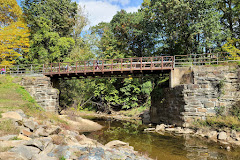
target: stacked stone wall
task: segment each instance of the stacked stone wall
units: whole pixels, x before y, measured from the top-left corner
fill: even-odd
[[[52,112],[57,112],[59,107],[59,91],[56,89],[52,87],[50,78],[48,77],[42,76],[44,77],[23,77],[21,83],[22,86],[29,92],[31,96],[35,98],[36,102],[44,109],[47,111]]]
[[[156,98],[152,100],[152,105],[150,113],[151,117],[151,121],[154,123],[163,123],[176,124],[180,126],[188,127],[192,125],[194,121],[199,120],[197,119],[204,120],[209,116],[216,116],[216,110],[220,108],[226,110],[232,106],[235,102],[240,101],[240,68],[236,66],[226,66],[214,67],[194,66],[191,70],[193,79],[191,84],[180,84],[172,89],[166,88],[161,88],[164,92]]]

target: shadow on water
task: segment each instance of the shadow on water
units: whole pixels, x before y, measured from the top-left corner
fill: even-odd
[[[240,160],[240,149],[236,149],[235,151],[229,152],[223,149],[220,149],[220,146],[216,145],[216,143],[210,143],[200,139],[191,137],[186,135],[184,136],[179,136],[167,134],[162,135],[154,132],[142,132],[146,126],[127,122],[119,121],[115,121],[99,119],[92,119],[105,127],[102,130],[84,134],[88,137],[96,140],[103,144],[105,144],[113,140],[120,140],[128,143],[133,146],[135,150],[150,157],[154,159],[161,160],[183,160],[187,159],[196,160],[210,160],[214,159],[229,160]]]

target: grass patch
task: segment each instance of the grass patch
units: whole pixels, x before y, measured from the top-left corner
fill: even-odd
[[[124,111],[120,111],[120,113],[126,116],[130,117],[134,117],[140,115],[143,111],[147,109],[149,107],[137,107],[139,108],[135,108]]]
[[[22,109],[25,113],[27,115],[31,116],[37,113],[38,112],[43,110],[36,102],[27,91],[23,87],[16,83],[16,82],[20,82],[20,79],[18,78],[13,77],[9,76],[0,76],[0,112],[5,112],[14,110],[18,109]]]
[[[1,117],[1,113],[17,110],[18,109],[22,109],[27,116],[31,116],[36,118],[41,121],[48,120],[52,121],[53,123],[60,124],[66,124],[68,123],[60,118],[59,118],[57,114],[45,112],[37,103],[33,97],[20,85],[18,84],[21,80],[21,78],[17,77],[13,77],[6,75],[2,76],[1,74],[0,77],[0,119]]]
[[[17,136],[14,137],[9,140],[22,140],[22,139],[17,137]]]
[[[2,120],[4,121],[0,121],[0,136],[2,136],[8,134],[17,134],[19,133],[19,129],[15,126],[12,120]]]
[[[233,129],[239,131],[240,131],[240,122],[238,118],[239,117],[233,116],[217,116],[215,117],[209,117],[205,120],[207,121],[201,121],[201,120],[196,122],[194,125],[197,127],[210,127],[216,129],[228,128]]]
[[[13,78],[9,76],[0,76],[0,112],[6,112],[6,111],[19,109],[21,105],[25,104],[25,101],[22,99],[20,94],[16,92],[16,90],[18,87],[18,85],[14,83],[12,83]]]

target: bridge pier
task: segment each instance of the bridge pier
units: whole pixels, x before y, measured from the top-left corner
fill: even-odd
[[[51,83],[51,79],[48,77],[43,76],[41,77],[23,77],[21,83],[22,86],[29,92],[32,97],[34,97],[39,106],[40,106],[45,110],[49,112],[56,112],[57,114],[59,107],[59,91],[53,87]]]
[[[171,77],[169,80],[170,85],[166,83],[167,84],[161,84],[155,88],[152,94],[152,103],[150,111],[151,122],[154,123],[161,124],[159,123],[175,124],[179,126],[188,127],[192,125],[194,121],[203,120],[210,116],[216,116],[216,108],[223,107],[227,110],[234,104],[240,100],[240,68],[236,66],[221,66],[217,67],[203,66],[194,66],[190,68],[176,68],[170,73]]]

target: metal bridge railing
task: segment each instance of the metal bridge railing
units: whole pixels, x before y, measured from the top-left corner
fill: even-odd
[[[80,73],[85,73],[90,72],[95,73],[95,72],[118,71],[123,71],[146,70],[155,70],[172,69],[176,67],[183,67],[197,65],[216,65],[224,63],[239,62],[240,64],[240,56],[232,56],[231,54],[224,52],[218,53],[195,54],[183,55],[168,56],[150,57],[139,57],[116,59],[92,60],[85,61],[71,62],[65,62],[46,64],[26,64],[6,66],[0,66],[0,69],[5,67],[6,74],[15,75],[24,75],[43,74],[47,75],[48,74],[57,74]]]
[[[143,57],[125,58],[115,59],[93,60],[86,61],[70,62],[65,62],[53,63],[44,65],[44,74],[47,75],[61,74],[78,73],[85,73],[83,74],[91,73],[102,72],[102,75],[105,72],[116,72],[120,71],[121,73],[127,71],[133,72],[134,71],[142,71],[151,70],[149,71],[158,70],[169,70],[173,69],[174,65],[174,61],[173,56],[161,56],[159,57]]]
[[[9,65],[1,66],[0,69],[3,68],[5,69],[6,73],[6,74],[13,75],[26,75],[39,74],[43,74],[43,65],[39,64],[23,64],[19,65]]]
[[[181,67],[197,65],[216,65],[226,63],[236,62],[240,62],[240,56],[233,56],[230,54],[226,52],[221,52],[217,53],[213,53],[197,54],[180,55],[176,55],[174,56],[175,62],[175,67]]]

